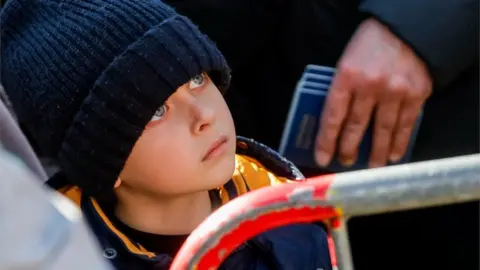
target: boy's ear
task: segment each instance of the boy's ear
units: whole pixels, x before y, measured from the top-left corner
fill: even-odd
[[[118,178],[114,185],[114,189],[119,187],[120,186],[122,182],[120,178]]]

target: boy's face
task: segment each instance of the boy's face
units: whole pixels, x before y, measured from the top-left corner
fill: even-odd
[[[232,117],[221,93],[206,74],[199,74],[178,89],[156,113],[135,145],[120,176],[122,185],[126,185],[133,190],[156,197],[169,197],[213,189],[222,185],[229,180],[233,173],[235,165],[236,136]]]

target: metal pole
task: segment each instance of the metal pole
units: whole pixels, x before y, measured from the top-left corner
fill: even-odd
[[[480,155],[473,155],[416,163],[338,174],[331,185],[327,195],[326,201],[331,204],[342,208],[346,216],[356,216],[419,208],[470,201],[480,198]]]
[[[344,218],[333,219],[332,223],[337,226],[333,226],[332,234],[335,246],[335,250],[338,263],[335,269],[342,270],[353,270],[353,262],[350,248],[350,244],[348,234],[346,222]]]

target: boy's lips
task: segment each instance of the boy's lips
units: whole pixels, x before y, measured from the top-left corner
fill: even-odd
[[[228,137],[224,135],[222,135],[213,143],[212,144],[205,154],[202,160],[203,161],[205,161],[213,158],[223,153],[225,149],[227,141],[228,141]]]

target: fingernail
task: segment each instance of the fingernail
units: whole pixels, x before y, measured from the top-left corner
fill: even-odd
[[[349,158],[343,158],[345,159],[340,159],[340,161],[342,164],[343,165],[347,167],[348,167],[352,166],[355,162],[355,159]]]
[[[385,166],[380,163],[372,162],[370,163],[369,164],[369,168],[377,168]]]
[[[330,160],[330,155],[325,152],[321,151],[317,151],[319,152],[316,152],[316,159],[317,163],[321,166],[327,166],[329,164]]]
[[[395,163],[401,160],[402,157],[400,155],[396,154],[391,154],[389,158],[389,160],[393,163]]]

